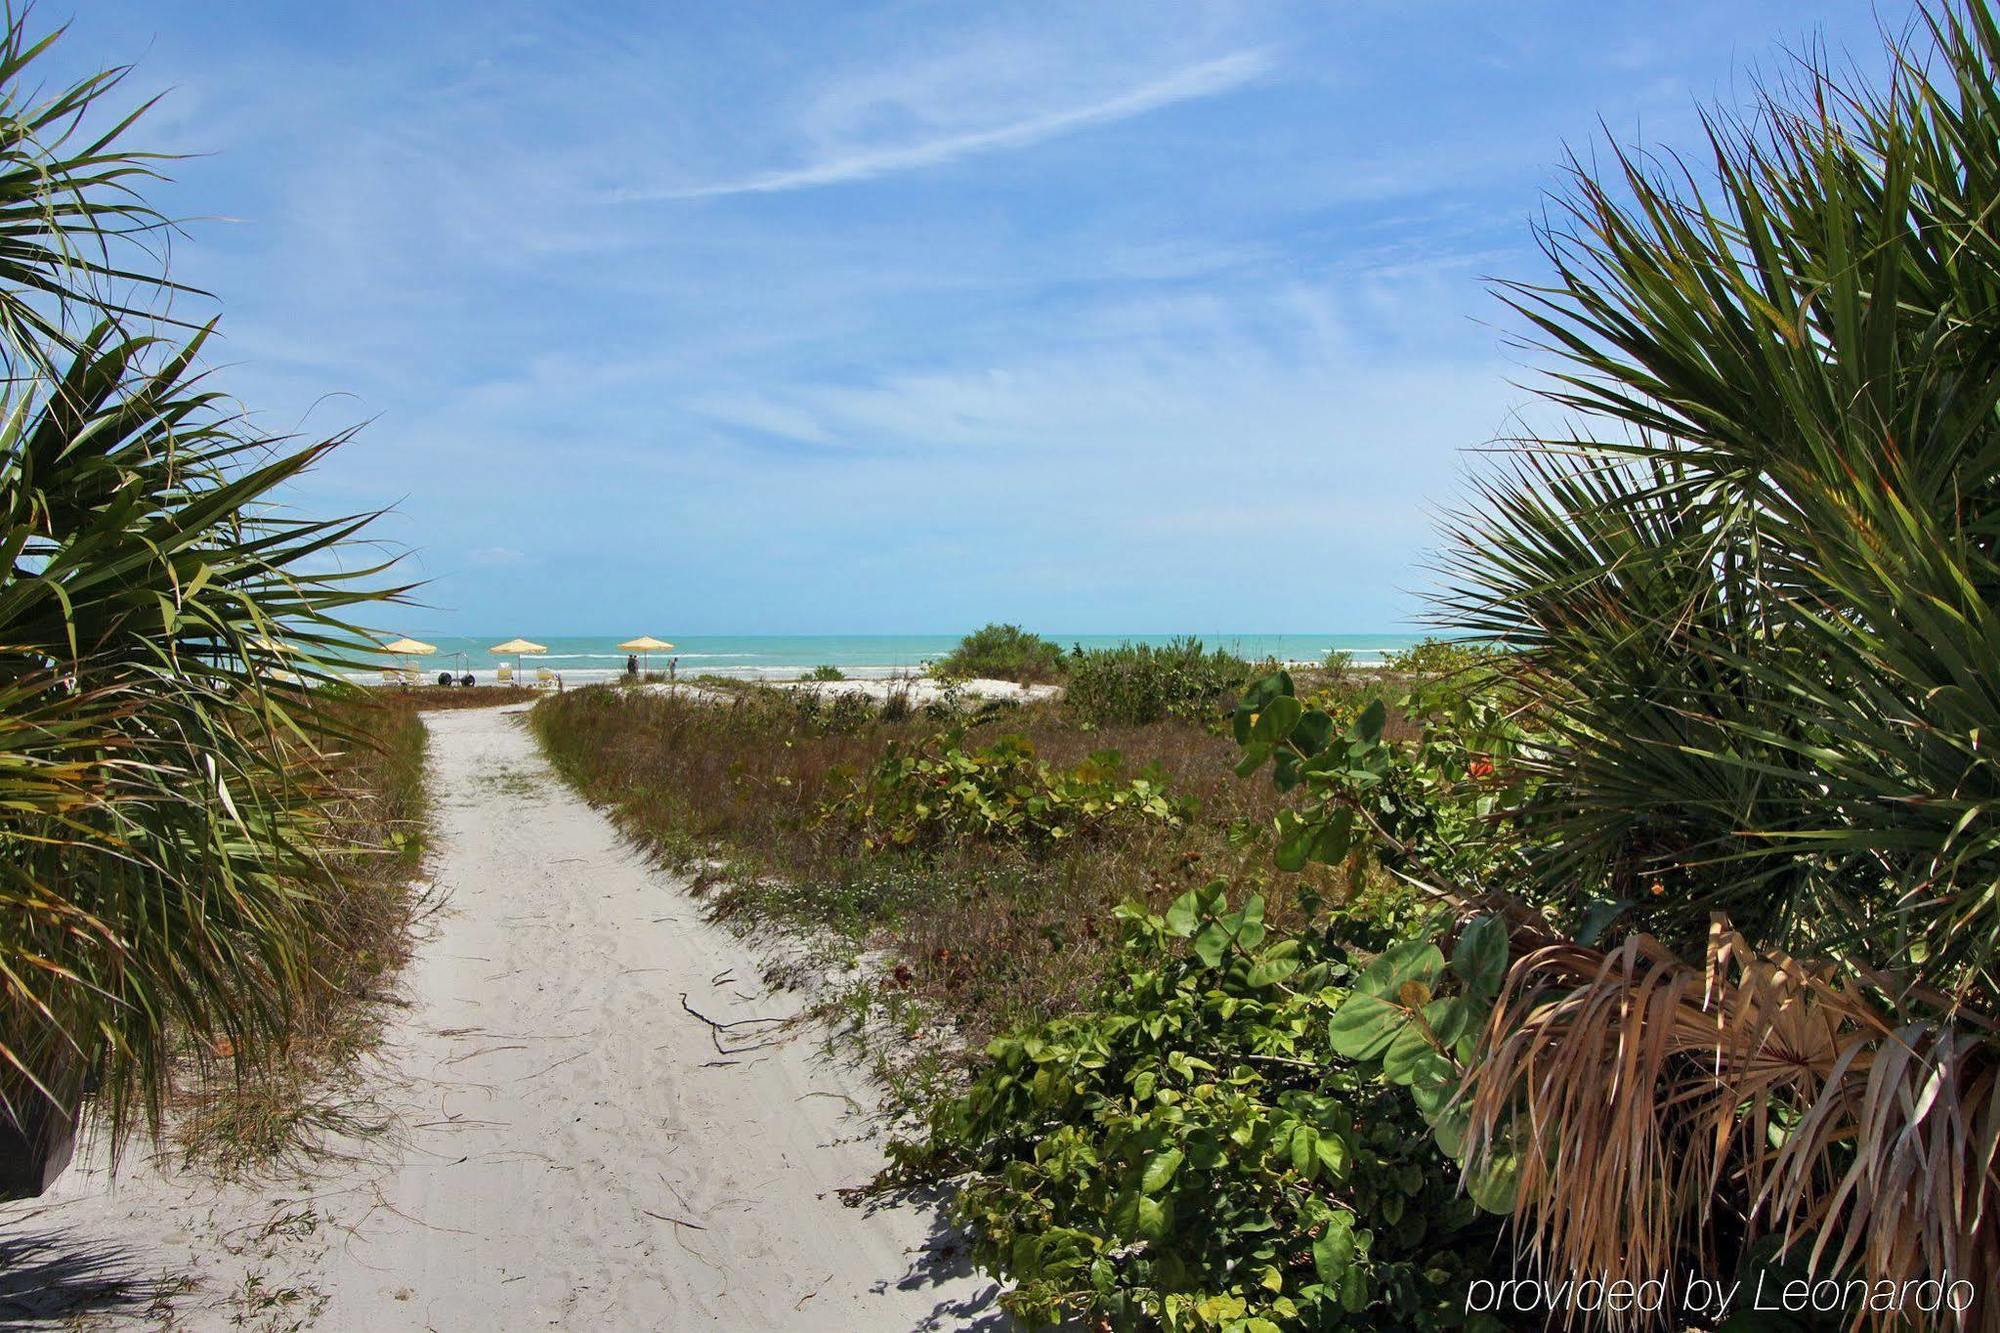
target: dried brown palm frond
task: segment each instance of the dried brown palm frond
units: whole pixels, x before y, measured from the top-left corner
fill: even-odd
[[[2000,1275],[2000,1091],[2000,1049],[1991,1020],[1881,973],[1861,974],[1755,947],[1717,917],[1704,966],[1686,962],[1650,936],[1636,935],[1607,952],[1564,942],[1529,953],[1513,968],[1472,1071],[1469,1094],[1474,1152],[1518,1156],[1516,1212],[1525,1246],[1545,1273],[1668,1275],[1690,1254],[1715,1265],[1718,1239],[1774,1234],[1818,1273],[1852,1272],[1873,1282]],[[1987,1295],[1970,1327],[2000,1330],[2000,1302]]]

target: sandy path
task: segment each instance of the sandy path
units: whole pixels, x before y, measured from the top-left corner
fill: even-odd
[[[729,934],[707,924],[678,884],[619,843],[607,821],[555,780],[515,717],[493,709],[430,714],[439,889],[451,897],[407,971],[410,1008],[391,1029],[385,1061],[397,1072],[397,1136],[365,1160],[278,1187],[219,1187],[141,1163],[109,1191],[101,1169],[75,1167],[47,1199],[0,1208],[0,1260],[45,1262],[94,1257],[99,1286],[131,1282],[122,1298],[93,1301],[104,1318],[158,1318],[138,1275],[192,1273],[201,1285],[167,1302],[184,1327],[226,1327],[239,1318],[333,1329],[693,1328],[858,1330],[968,1327],[989,1320],[990,1285],[955,1268],[937,1219],[911,1206],[871,1212],[844,1206],[834,1192],[868,1179],[882,1158],[857,1105],[873,1101],[858,1079],[822,1055],[812,1033],[756,1046],[757,1024],[715,1036],[680,1000],[721,1021],[789,1016],[799,999],[763,993],[754,956]],[[0,1315],[33,1304],[0,1277]]]

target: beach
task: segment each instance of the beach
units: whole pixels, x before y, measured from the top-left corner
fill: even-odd
[[[960,642],[957,634],[925,635],[667,635],[675,650],[641,655],[642,669],[686,680],[707,676],[739,681],[783,681],[803,679],[820,666],[831,666],[853,680],[921,679]],[[425,681],[434,681],[440,673],[471,674],[478,684],[495,684],[501,664],[506,664],[517,682],[532,683],[538,669],[557,673],[566,685],[600,683],[624,676],[629,654],[616,646],[628,635],[526,635],[549,651],[526,655],[491,652],[508,635],[473,636],[420,633],[415,635],[436,650],[424,656],[385,655],[348,670],[361,683],[379,683],[382,667],[411,668]],[[1379,664],[1385,654],[1408,648],[1422,636],[1401,632],[1259,633],[1223,632],[1192,636],[1251,660],[1271,659],[1287,664],[1320,663],[1330,649],[1351,652],[1356,668]],[[1179,635],[1090,633],[1046,636],[1065,650],[1079,647],[1087,651],[1130,643],[1164,646]]]

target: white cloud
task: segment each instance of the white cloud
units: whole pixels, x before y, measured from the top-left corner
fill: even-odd
[[[615,197],[624,201],[693,199],[753,193],[773,193],[859,181],[893,173],[945,164],[974,154],[1025,147],[1083,129],[1129,119],[1177,103],[1219,95],[1254,81],[1270,69],[1270,57],[1261,50],[1249,50],[1190,65],[1111,97],[1087,104],[1035,115],[998,126],[946,135],[913,144],[853,151],[803,167],[762,173],[731,181],[675,188],[621,191]]]

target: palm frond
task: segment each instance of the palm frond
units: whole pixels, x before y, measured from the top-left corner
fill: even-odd
[[[1467,1092],[1475,1157],[1505,1152],[1520,1163],[1517,1211],[1530,1254],[1544,1271],[1672,1276],[1689,1254],[1716,1266],[1721,1237],[1738,1247],[1768,1232],[1819,1269],[1900,1285],[1945,1273],[1963,1276],[2000,1273],[2000,1056],[1991,1019],[1887,974],[1857,980],[1829,964],[1809,965],[1778,950],[1758,949],[1718,919],[1704,965],[1687,964],[1650,935],[1634,935],[1608,951],[1563,943],[1532,952],[1512,970]],[[2000,1328],[2000,1303],[1988,1298],[1976,1327]]]

